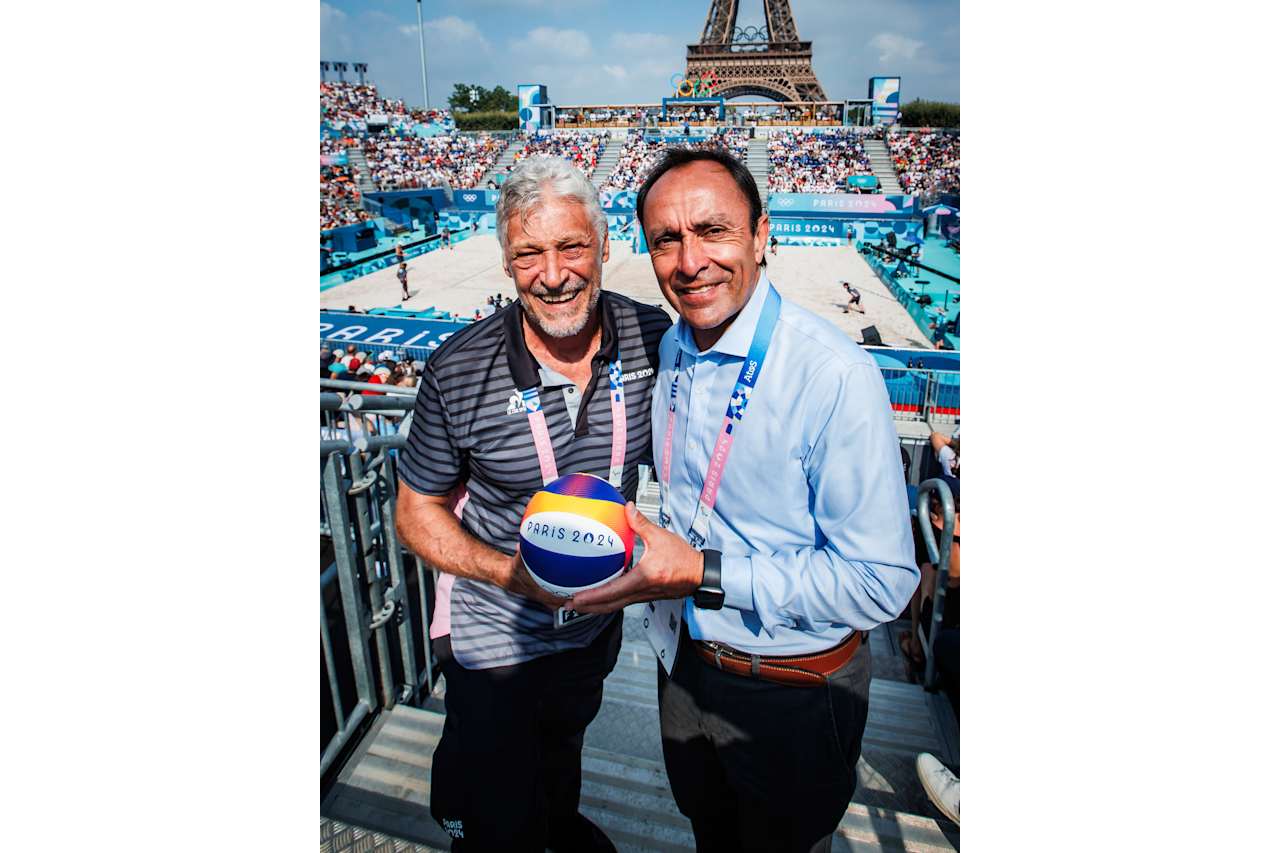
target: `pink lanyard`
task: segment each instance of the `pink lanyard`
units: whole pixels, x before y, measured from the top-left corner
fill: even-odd
[[[724,421],[712,452],[703,486],[688,533],[688,540],[693,547],[700,550],[706,543],[710,528],[710,521],[725,467],[732,445],[735,422],[742,423],[752,390],[761,375],[773,329],[780,315],[781,298],[770,285],[762,313],[756,327],[751,345],[740,372],[727,407]],[[665,436],[662,469],[662,505],[659,512],[659,522],[665,529],[670,527],[671,519],[665,509],[670,490],[670,477],[675,415],[683,351],[677,352],[671,387],[668,420]]]
[[[624,393],[620,357],[610,364],[609,372],[612,431],[610,465],[608,480],[616,489],[621,490],[626,450],[627,431]],[[545,421],[537,386],[520,391],[534,441],[544,485],[559,477],[553,448]]]

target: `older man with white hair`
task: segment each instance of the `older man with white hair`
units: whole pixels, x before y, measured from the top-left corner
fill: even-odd
[[[430,632],[447,686],[445,725],[432,765],[432,814],[452,837],[454,850],[613,850],[607,836],[578,811],[583,733],[600,708],[603,680],[613,668],[621,644],[621,614],[580,617],[560,609],[563,602],[534,583],[515,552],[523,510],[534,493],[561,473],[588,472],[607,478],[630,500],[637,494],[639,464],[651,464],[650,411],[659,344],[671,321],[662,310],[601,289],[603,266],[609,255],[607,224],[596,192],[581,172],[561,158],[532,157],[524,160],[504,183],[497,204],[497,230],[504,270],[513,280],[520,299],[452,336],[424,365],[408,442],[401,458],[397,527],[403,543],[442,572]]]

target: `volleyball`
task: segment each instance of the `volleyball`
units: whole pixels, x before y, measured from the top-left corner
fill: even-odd
[[[625,517],[625,499],[611,484],[596,475],[576,473],[564,476],[547,484],[531,498],[521,522],[519,547],[522,560],[535,582],[552,593],[567,597],[577,592],[599,586],[620,575],[630,563],[635,536]]]

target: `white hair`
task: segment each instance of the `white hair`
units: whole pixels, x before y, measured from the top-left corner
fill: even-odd
[[[603,252],[604,242],[607,238],[607,220],[599,202],[598,193],[581,171],[562,158],[536,155],[522,161],[502,184],[496,208],[497,236],[505,259],[507,248],[507,226],[510,220],[518,214],[523,217],[533,208],[551,197],[569,199],[582,205],[595,229],[600,245],[597,250]]]

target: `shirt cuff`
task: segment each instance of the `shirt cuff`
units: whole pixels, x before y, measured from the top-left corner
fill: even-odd
[[[754,611],[754,601],[752,591],[752,568],[749,556],[726,556],[721,558],[721,585],[725,593],[725,605],[737,610]]]

